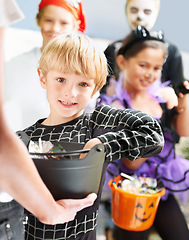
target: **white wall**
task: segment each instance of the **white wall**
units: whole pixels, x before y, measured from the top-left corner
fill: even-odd
[[[92,37],[103,38],[115,40],[124,37],[129,31],[129,27],[126,21],[124,10],[125,0],[83,0],[84,6],[86,12],[88,23],[86,34]],[[189,0],[181,0],[177,1],[169,0],[161,0],[161,4],[160,13],[157,21],[154,27],[154,30],[163,30],[166,38],[170,40],[178,46],[181,50],[185,51],[189,51],[189,29],[188,24],[189,20],[187,16],[189,12]],[[37,26],[35,22],[35,17],[37,10],[38,4],[41,0],[17,0],[17,2],[23,11],[26,17],[22,22],[17,23],[12,26],[15,27],[19,27],[27,29],[27,28],[37,30]]]

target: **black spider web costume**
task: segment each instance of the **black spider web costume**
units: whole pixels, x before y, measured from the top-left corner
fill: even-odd
[[[74,220],[64,224],[52,225],[46,225],[40,222],[32,215],[28,212],[29,219],[26,228],[26,239],[34,239],[38,240],[45,239],[54,239],[58,240],[71,239],[84,239],[96,240],[96,230],[98,211],[102,189],[104,182],[106,169],[109,162],[122,158],[127,158],[131,160],[134,160],[139,157],[149,157],[158,154],[162,149],[164,142],[160,126],[154,118],[139,111],[129,109],[125,110],[119,110],[105,105],[101,105],[91,114],[86,114],[66,123],[54,126],[45,126],[41,124],[44,120],[43,118],[30,127],[24,130],[30,138],[31,140],[36,141],[40,138],[43,140],[51,140],[85,143],[92,138],[97,137],[103,142],[106,151],[106,155],[97,199],[93,205],[78,212]]]

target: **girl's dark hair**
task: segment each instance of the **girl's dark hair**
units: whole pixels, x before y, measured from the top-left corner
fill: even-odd
[[[163,51],[166,58],[168,51],[166,44],[163,41],[158,38],[150,36],[149,38],[137,38],[133,30],[127,37],[123,40],[122,45],[119,50],[118,49],[117,55],[122,55],[127,59],[134,56],[139,52],[144,49],[147,48],[156,48],[154,49],[161,48]]]
[[[168,49],[167,44],[155,37],[147,38],[137,38],[133,30],[123,41],[121,46],[117,53],[117,57],[119,55],[123,55],[125,59],[128,59],[135,56],[142,50],[146,48],[152,48],[156,49],[160,48],[162,49],[164,54],[164,58],[166,59],[168,54]],[[116,63],[115,70],[115,76],[117,80],[120,72],[118,65]]]

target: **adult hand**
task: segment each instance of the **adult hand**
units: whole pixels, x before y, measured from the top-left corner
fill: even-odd
[[[58,200],[57,202],[61,207],[61,211],[64,212],[60,217],[60,223],[62,223],[70,221],[74,219],[78,211],[82,210],[82,209],[90,206],[93,205],[94,201],[95,201],[97,196],[95,193],[90,193],[86,198],[82,199],[66,199]],[[57,223],[57,218],[56,220],[56,225]]]

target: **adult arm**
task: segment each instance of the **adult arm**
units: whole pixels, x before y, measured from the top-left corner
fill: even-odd
[[[3,61],[4,51],[4,39],[5,27],[0,27],[0,114],[2,114],[3,110],[3,63],[4,59]]]

